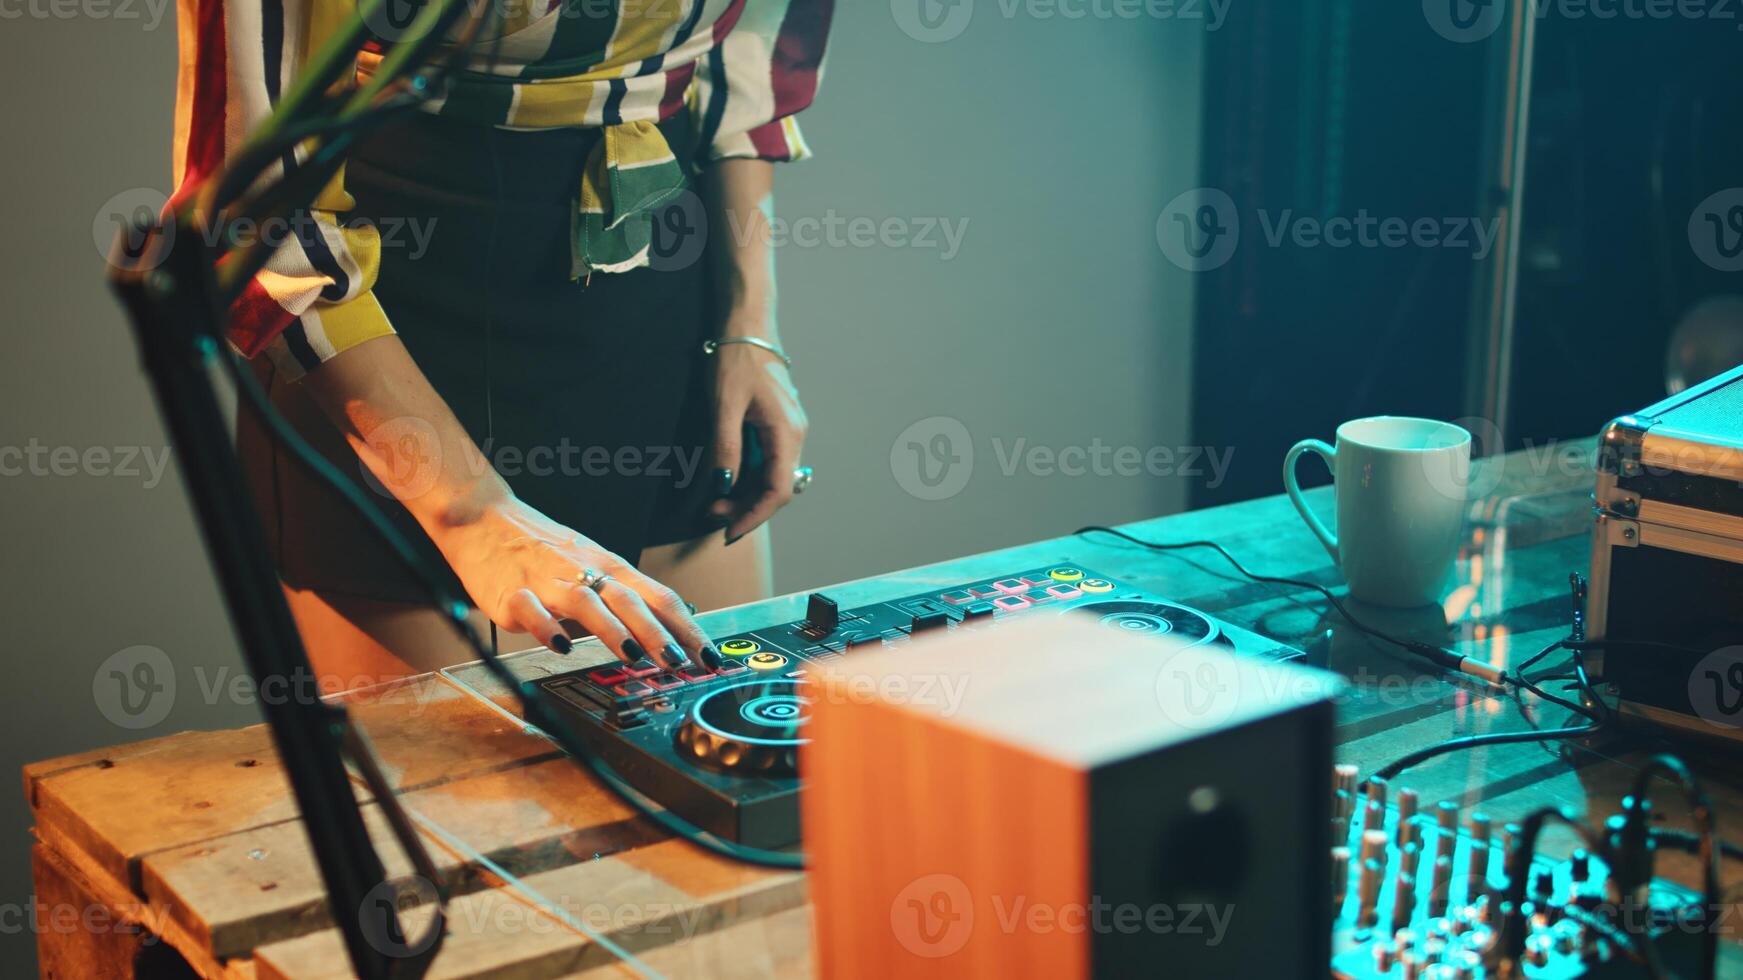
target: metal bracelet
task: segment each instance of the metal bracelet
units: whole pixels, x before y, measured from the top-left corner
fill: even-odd
[[[777,357],[788,367],[792,367],[792,359],[777,345],[769,341],[759,338],[746,336],[704,340],[703,349],[704,353],[711,355],[716,354],[721,346],[729,344],[747,344],[757,347],[770,353]]]

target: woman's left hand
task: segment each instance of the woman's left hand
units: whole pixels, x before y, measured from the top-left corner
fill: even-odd
[[[808,429],[808,420],[786,365],[774,354],[750,344],[724,344],[717,350],[715,472],[731,471],[733,484],[749,479],[764,488],[755,498],[726,498],[716,501],[711,512],[726,521],[725,536],[728,545],[762,524],[793,498],[795,477]],[[759,435],[765,456],[763,471],[753,474],[742,473],[743,431],[747,423]],[[725,336],[735,336],[729,323]]]

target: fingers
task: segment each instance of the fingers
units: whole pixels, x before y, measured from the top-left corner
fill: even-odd
[[[554,580],[547,595],[546,606],[562,615],[579,623],[625,663],[632,663],[645,657],[645,651],[618,618],[592,589],[584,587],[575,581]]]
[[[794,472],[798,465],[802,436],[798,431],[776,426],[759,426],[759,430],[769,448],[769,460],[766,472],[766,490],[743,512],[734,518],[726,529],[726,544],[731,544],[772,517],[774,513],[791,501],[793,493]]]
[[[625,641],[626,645],[637,644],[666,666],[676,669],[691,665],[690,657],[677,643],[675,639],[638,593],[623,578],[613,577],[597,589],[598,596],[629,632],[632,638]]]
[[[746,404],[735,401],[723,401],[718,408],[713,453],[713,471],[715,500],[710,509],[716,517],[731,518],[734,507],[733,502],[727,498],[736,482],[742,477],[743,437],[743,424]]]
[[[675,591],[633,568],[627,568],[617,579],[622,585],[635,592],[645,606],[658,620],[675,640],[681,651],[707,661],[713,652],[708,637],[695,621],[690,607]]]
[[[502,605],[504,617],[509,621],[497,624],[512,632],[523,632],[542,639],[550,649],[562,654],[569,654],[572,649],[572,641],[559,622],[531,590],[523,588],[510,594]]]

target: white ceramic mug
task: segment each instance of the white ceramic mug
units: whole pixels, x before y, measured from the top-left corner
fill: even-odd
[[[1342,572],[1353,598],[1390,607],[1413,607],[1438,602],[1460,547],[1466,510],[1471,438],[1466,430],[1450,423],[1425,419],[1383,416],[1348,421],[1337,428],[1335,448],[1313,438],[1298,442],[1284,460],[1284,483],[1291,502]],[[1329,530],[1306,505],[1296,478],[1297,460],[1306,451],[1322,456],[1334,474],[1336,531]]]

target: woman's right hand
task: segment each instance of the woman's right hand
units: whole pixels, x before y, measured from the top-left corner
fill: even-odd
[[[628,663],[648,656],[670,667],[683,667],[694,657],[713,670],[721,659],[677,595],[586,537],[554,521],[515,496],[414,363],[397,336],[384,336],[357,345],[330,359],[303,380],[319,404],[344,433],[378,487],[402,503],[438,547],[477,606],[501,629],[531,634],[563,654],[573,645],[559,618],[576,621]],[[596,590],[580,584],[589,569],[612,577]]]
[[[625,560],[505,492],[496,500],[479,508],[463,522],[442,528],[431,535],[477,606],[501,629],[534,635],[559,653],[568,653],[572,640],[558,619],[576,621],[629,664],[647,656],[672,669],[688,666],[694,657],[711,670],[719,667],[720,657],[693,619],[685,602],[673,591],[640,572]],[[580,582],[590,569],[611,577],[595,590]]]

